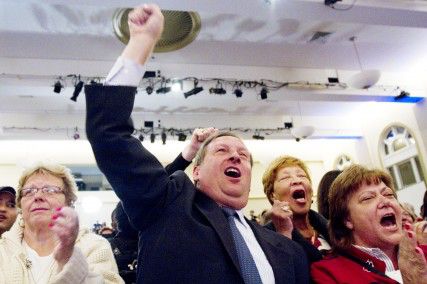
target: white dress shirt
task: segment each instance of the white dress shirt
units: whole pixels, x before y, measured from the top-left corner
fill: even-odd
[[[243,237],[246,243],[253,258],[261,278],[263,284],[269,283],[274,284],[275,282],[274,274],[271,266],[264,252],[258,242],[252,230],[249,225],[246,221],[243,214],[242,210],[236,210],[236,211],[240,219],[234,218],[234,221],[239,231]]]

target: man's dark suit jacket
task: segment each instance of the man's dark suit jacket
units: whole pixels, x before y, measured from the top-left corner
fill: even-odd
[[[132,136],[134,129],[130,116],[132,112],[136,88],[132,87],[90,85],[85,87],[87,110],[87,136],[92,146],[98,166],[106,176],[118,196],[121,200],[133,226],[139,230],[138,283],[243,283],[238,262],[237,254],[227,220],[216,202],[197,189],[185,173],[178,171],[169,176],[157,159],[141,145],[140,141]],[[289,239],[249,221],[248,222],[273,269],[276,283],[308,283],[309,275],[307,260],[301,247]]]

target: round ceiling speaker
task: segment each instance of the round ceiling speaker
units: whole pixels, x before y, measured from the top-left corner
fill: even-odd
[[[378,70],[364,70],[352,76],[349,81],[349,85],[353,88],[358,89],[367,89],[373,86],[379,81],[381,74],[382,73]]]
[[[161,37],[155,46],[154,52],[168,52],[180,49],[191,43],[197,36],[201,28],[201,22],[199,14],[196,12],[183,11],[165,10],[161,10],[164,17],[164,28]],[[129,8],[121,8],[116,10],[113,16],[113,29],[115,34],[121,42],[127,44],[129,40],[128,14],[133,9]]]

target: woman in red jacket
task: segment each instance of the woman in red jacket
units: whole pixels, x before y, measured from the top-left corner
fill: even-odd
[[[311,266],[311,275],[315,283],[402,283],[402,278],[398,266],[398,247],[403,235],[402,228],[402,218],[401,207],[397,201],[392,179],[386,172],[379,170],[369,170],[359,165],[353,165],[340,174],[332,185],[329,193],[330,209],[330,218],[329,231],[331,244],[334,250],[335,255],[315,263]]]

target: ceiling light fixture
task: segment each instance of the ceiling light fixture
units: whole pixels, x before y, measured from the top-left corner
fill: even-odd
[[[183,90],[183,84],[182,80],[177,80],[179,81],[174,80],[176,81],[173,81],[171,88],[172,92],[179,92]]]
[[[203,91],[203,87],[197,87],[198,83],[198,79],[194,79],[194,88],[191,90],[184,93],[184,97],[187,98],[190,96],[195,95],[202,91]]]
[[[161,134],[161,136],[162,144],[165,145],[166,144],[167,136],[165,131],[163,130]]]
[[[359,67],[361,71],[351,77],[349,83],[350,86],[357,89],[367,89],[371,87],[376,84],[379,80],[381,75],[380,71],[375,69],[365,70],[363,70],[360,57],[359,52],[356,45],[356,37],[354,36],[349,38],[349,39],[353,44],[359,65]]]
[[[80,137],[79,130],[78,132],[78,127],[75,127],[75,130],[73,136],[74,140],[78,140]]]
[[[262,100],[266,100],[268,97],[268,89],[265,87],[263,87],[260,92],[260,97]]]
[[[69,99],[71,100],[75,102],[76,102],[78,97],[82,90],[84,86],[84,82],[80,80],[80,76],[79,74],[78,81],[75,85],[75,89],[74,89],[72,97]]]
[[[167,86],[166,85],[166,81],[164,78],[161,83],[161,84],[160,88],[156,90],[156,93],[159,94],[165,94],[171,91],[171,87]]]
[[[187,137],[188,136],[181,132],[179,133],[178,134],[178,141],[182,141],[180,142],[186,141]]]
[[[146,86],[146,91],[147,95],[151,95],[154,89],[154,85],[151,79],[149,79],[148,84],[147,88]],[[148,72],[147,70],[146,74]]]
[[[394,99],[395,101],[399,101],[405,99],[410,96],[410,93],[403,90],[398,94],[400,95],[395,96]]]
[[[62,89],[64,86],[61,82],[59,78],[56,82],[55,82],[53,91],[56,93],[60,93]]]
[[[226,94],[226,90],[223,87],[220,81],[217,81],[217,83],[215,87],[216,88],[211,88],[209,89],[209,93],[214,94],[222,95]]]

